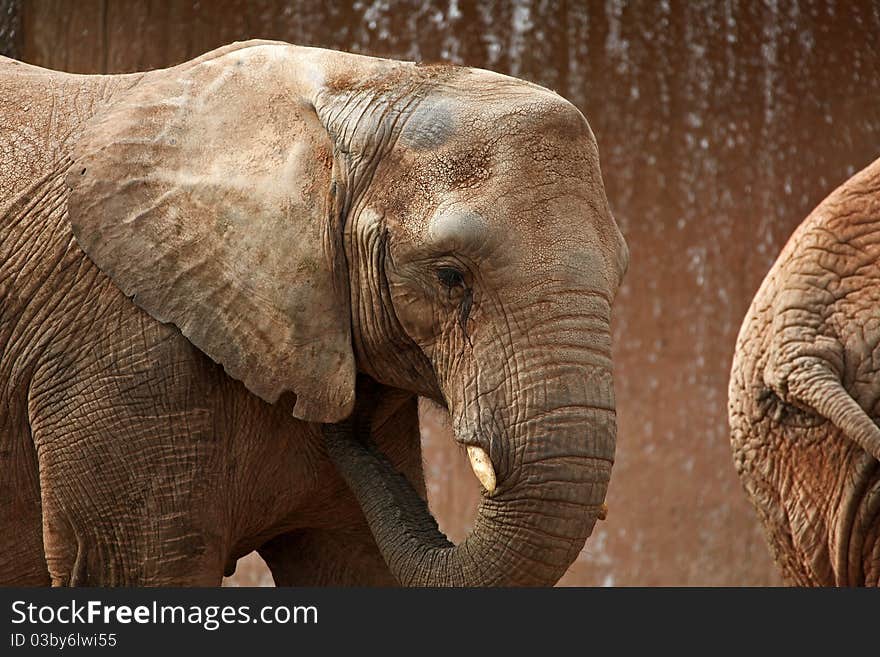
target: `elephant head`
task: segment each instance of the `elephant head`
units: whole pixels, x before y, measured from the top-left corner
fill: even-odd
[[[611,358],[610,312],[629,254],[606,203],[594,137],[582,115],[568,102],[543,88],[487,71],[445,66],[425,66],[262,42],[222,49],[179,67],[147,74],[108,107],[78,141],[68,177],[70,222],[81,247],[139,306],[161,321],[172,322],[198,347],[269,403],[287,391],[296,397],[294,415],[309,422],[337,423],[352,415],[357,375],[435,399],[448,407],[457,440],[466,450],[485,491],[473,532],[459,547],[445,541],[423,503],[379,454],[356,442],[331,443],[331,455],[356,494],[391,569],[402,583],[428,585],[553,584],[576,557],[601,511],[613,459],[616,433]]]

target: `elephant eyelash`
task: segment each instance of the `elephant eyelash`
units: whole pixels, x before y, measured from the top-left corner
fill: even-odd
[[[463,274],[455,268],[449,267],[442,267],[437,270],[437,277],[441,284],[442,284],[450,290],[459,287],[465,287],[465,283]]]
[[[463,294],[458,312],[458,323],[468,343],[470,342],[467,327],[467,323],[473,303],[473,290],[467,286],[463,274],[458,270],[452,267],[440,267],[437,271],[437,277],[440,282],[447,290],[451,299],[453,290],[462,290]]]

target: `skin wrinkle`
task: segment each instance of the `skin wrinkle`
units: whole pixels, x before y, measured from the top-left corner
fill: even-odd
[[[25,309],[15,319],[17,326],[22,329],[16,338],[16,331],[13,331],[7,339],[4,351],[10,354],[17,354],[30,351],[34,353],[38,353],[38,348],[47,341],[49,336],[41,336],[37,334],[41,327],[44,331],[47,327],[36,319],[42,314],[47,315],[45,308],[37,304],[27,304],[26,300],[32,296],[32,294],[25,293],[19,297],[18,302],[26,304]],[[61,266],[65,256],[63,253],[51,261],[49,265],[36,281],[36,286],[31,287],[31,290],[40,290],[53,273],[66,270]],[[27,367],[28,360],[22,359],[15,359],[12,363],[11,379],[16,379],[17,364]],[[60,306],[65,296],[60,294],[54,306],[49,306],[49,312]]]
[[[858,550],[861,543],[857,531],[856,516],[861,510],[874,473],[877,468],[877,462],[867,454],[860,454],[855,456],[857,463],[856,467],[841,472],[841,483],[838,487],[839,495],[837,500],[836,519],[832,525],[836,530],[831,542],[832,547],[836,543],[838,547],[834,551],[834,564],[838,583],[844,585],[849,583],[856,584],[862,580],[862,563],[858,556]],[[851,552],[850,545],[856,548]]]

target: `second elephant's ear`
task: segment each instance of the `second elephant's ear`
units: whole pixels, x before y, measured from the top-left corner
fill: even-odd
[[[263,399],[273,403],[285,391],[296,393],[295,416],[308,421],[333,422],[350,415],[354,399],[355,366],[351,340],[348,286],[332,190],[333,150],[330,138],[291,72],[293,66],[281,45],[235,51],[190,65],[149,74],[89,126],[74,148],[74,162],[68,174],[70,222],[79,244],[97,265],[139,306],[160,321],[173,323],[194,344]]]

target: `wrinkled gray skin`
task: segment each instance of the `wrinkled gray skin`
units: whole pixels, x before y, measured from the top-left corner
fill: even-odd
[[[880,431],[876,424],[880,414],[880,159],[839,187],[796,230],[758,291],[739,334],[729,390],[729,417],[735,466],[763,524],[775,558],[788,582],[806,586],[880,585]]]
[[[279,584],[544,585],[554,584],[577,556],[601,511],[614,454],[615,422],[609,331],[611,304],[626,266],[627,250],[607,207],[593,134],[578,111],[552,91],[476,69],[420,66],[264,41],[231,45],[169,70],[110,77],[66,75],[0,59],[0,396],[0,581],[6,584],[215,585],[238,557],[257,548]],[[417,394],[448,406],[458,443],[484,449],[498,485],[484,494],[473,532],[460,547],[447,543],[427,510],[419,447]]]

